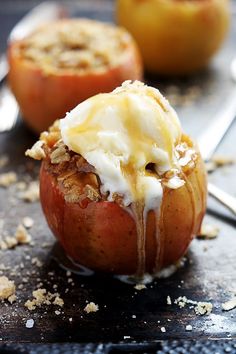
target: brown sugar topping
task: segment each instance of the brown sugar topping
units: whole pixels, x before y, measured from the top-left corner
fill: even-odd
[[[127,46],[131,38],[129,34],[123,29],[110,24],[102,23],[97,21],[85,19],[73,19],[57,21],[43,26],[19,43],[18,49],[19,54],[26,60],[41,67],[48,72],[52,72],[60,70],[67,70],[79,72],[86,72],[92,70],[101,71],[109,67],[116,66],[120,61]]]

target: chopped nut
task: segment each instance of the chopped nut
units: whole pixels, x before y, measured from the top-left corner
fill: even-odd
[[[88,313],[93,312],[97,312],[99,309],[98,304],[97,306],[94,302],[90,302],[89,305],[88,303],[84,309],[85,312]]]
[[[15,172],[10,172],[6,173],[0,174],[0,187],[6,187],[4,188],[8,187],[13,184],[17,181],[17,176]]]
[[[15,294],[15,286],[14,281],[9,280],[6,276],[1,276],[0,279],[0,300],[8,299],[11,296]]]
[[[225,311],[229,311],[235,308],[236,308],[236,297],[235,297],[230,300],[222,304],[222,309]]]
[[[197,238],[208,239],[213,239],[217,237],[219,233],[219,228],[217,226],[209,224],[203,224],[201,228],[200,232],[197,236]]]
[[[36,160],[40,160],[46,157],[46,155],[42,147],[44,144],[44,142],[40,140],[33,145],[31,149],[27,149],[25,153],[25,156],[28,156]]]
[[[167,305],[171,305],[172,303],[170,296],[167,296]]]
[[[166,332],[166,328],[165,327],[161,327],[161,332],[164,333]]]

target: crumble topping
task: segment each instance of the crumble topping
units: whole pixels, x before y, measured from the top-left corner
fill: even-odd
[[[22,199],[27,202],[34,202],[39,200],[39,185],[38,181],[31,181],[28,185],[26,190],[21,191],[19,194],[19,198]]]
[[[66,151],[68,150],[62,140],[59,140],[54,146],[54,147],[50,155],[50,159],[52,164],[58,164],[64,162],[66,162],[70,160],[70,156],[68,152]]]
[[[199,302],[192,300],[189,299],[185,296],[181,296],[176,299],[175,299],[174,303],[178,305],[180,308],[184,308],[187,304],[192,306],[190,307],[193,308],[194,308],[195,313],[198,315],[209,315],[212,311],[213,307],[212,303],[208,302]]]
[[[22,224],[19,224],[16,230],[15,237],[16,239],[19,244],[27,244],[31,242],[31,235],[30,235]]]
[[[10,303],[12,299],[11,295],[12,297],[15,293],[15,289],[16,290],[14,281],[9,280],[6,276],[1,276],[0,279],[0,300],[8,299],[10,298],[9,302],[10,300]]]
[[[39,140],[33,145],[31,149],[27,149],[25,153],[25,156],[28,156],[36,160],[40,160],[46,157],[46,155],[42,147],[44,143],[43,141]]]
[[[42,288],[35,290],[32,292],[33,298],[32,300],[28,300],[26,301],[25,306],[27,309],[31,311],[36,309],[36,307],[40,307],[44,305],[57,305],[61,307],[63,307],[64,303],[63,299],[61,299],[59,294],[57,293],[52,294],[52,293],[46,291],[48,290],[44,289],[40,289]]]
[[[99,309],[98,305],[93,302],[88,303],[85,307],[84,310],[87,314],[93,312],[97,312]]]
[[[110,197],[108,193],[101,193],[100,187],[101,187],[100,179],[96,174],[94,167],[87,162],[82,156],[72,151],[66,146],[62,140],[58,120],[49,128],[49,131],[42,133],[40,137],[41,142],[40,147],[43,151],[38,157],[44,159],[45,167],[48,171],[54,175],[58,182],[60,188],[62,188],[65,200],[70,203],[84,203],[84,201],[87,197],[90,201],[108,200],[106,199]],[[179,188],[185,184],[181,170],[186,174],[190,173],[195,166],[198,156],[197,152],[194,150],[193,145],[187,136],[183,135],[182,140],[176,147],[175,152],[178,164],[180,160],[181,169],[173,168],[168,171],[161,176],[162,183],[165,187],[173,189]],[[113,192],[112,200],[123,206],[123,197]],[[34,152],[30,153],[28,149],[27,156],[33,156]],[[153,166],[150,166],[152,172]],[[34,150],[34,145],[32,149]],[[44,153],[46,157],[44,158]]]
[[[105,70],[108,67],[112,67],[118,65],[122,58],[127,47],[131,40],[131,36],[126,30],[117,27],[113,25],[87,19],[70,19],[51,22],[35,30],[32,34],[20,41],[17,47],[18,55],[22,57],[33,64],[37,64],[47,72],[52,72],[60,70],[69,70],[73,72],[88,72],[92,70],[99,71]]]
[[[17,179],[17,176],[15,172],[6,172],[8,173],[4,173],[0,174],[0,187],[2,187],[6,188],[15,183],[16,183]]]
[[[22,244],[29,244],[31,241],[31,237],[28,233],[25,228],[22,224],[19,224],[17,228],[14,236],[7,236],[3,239],[0,239],[0,248],[1,250],[5,250],[10,249]]]
[[[194,309],[196,314],[199,315],[208,315],[212,312],[213,306],[211,303],[207,302],[198,302]]]

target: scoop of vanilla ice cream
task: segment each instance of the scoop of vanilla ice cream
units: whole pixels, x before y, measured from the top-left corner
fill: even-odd
[[[159,205],[162,194],[161,175],[172,168],[176,167],[176,160],[174,152],[174,148],[181,139],[181,128],[179,120],[175,112],[158,90],[137,81],[133,83],[127,82],[110,93],[97,95],[88,99],[80,104],[69,113],[60,122],[61,135],[64,142],[71,150],[83,156],[90,164],[94,166],[102,184],[101,193],[109,193],[108,200],[113,200],[114,194],[123,195],[123,201],[126,206],[133,202],[143,201],[147,210],[153,209]],[[146,168],[149,163],[154,167],[154,172]]]

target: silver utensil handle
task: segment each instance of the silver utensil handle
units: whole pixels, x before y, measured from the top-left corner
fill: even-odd
[[[222,109],[218,112],[214,118],[214,122],[209,125],[206,129],[204,133],[202,134],[198,140],[198,145],[202,156],[205,161],[207,161],[211,158],[213,154],[216,149],[232,123],[236,117],[236,88],[234,88],[226,102],[223,105]]]
[[[214,185],[210,183],[208,183],[208,193],[218,201],[226,207],[232,212],[236,215],[236,198],[230,195]]]
[[[9,42],[16,40],[20,40],[30,33],[37,27],[47,22],[55,20],[59,18],[65,17],[66,13],[63,7],[55,2],[51,1],[42,2],[42,3],[35,7],[20,20],[14,27],[11,31],[9,36],[8,41]],[[8,72],[8,68],[7,59],[5,54],[0,56],[0,82],[5,78]]]
[[[17,103],[13,95],[9,89],[6,85],[3,85],[0,90],[0,133],[5,132],[12,129],[16,123],[19,111],[19,108]]]
[[[7,59],[5,54],[2,54],[0,57],[0,81],[1,83],[6,76],[8,72],[8,68]]]
[[[44,23],[55,20],[59,18],[64,17],[65,11],[63,7],[55,1],[46,1],[41,3],[35,7],[20,20],[14,27],[10,33],[8,41],[20,40],[30,33],[36,28]]]

